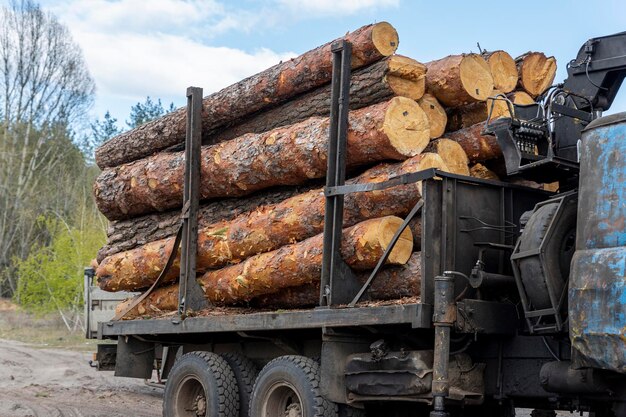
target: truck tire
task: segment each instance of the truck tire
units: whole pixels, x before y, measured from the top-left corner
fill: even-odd
[[[239,393],[239,397],[240,417],[248,417],[249,406],[255,381],[259,372],[257,366],[250,359],[239,353],[225,353],[221,355],[231,368],[234,374]]]
[[[166,383],[163,404],[163,416],[168,417],[239,417],[238,389],[234,373],[226,361],[220,356],[210,352],[197,351],[188,353],[180,357],[173,366]]]
[[[344,404],[338,404],[338,417],[366,417],[367,415],[366,411],[362,409],[357,408]]]
[[[249,417],[337,417],[337,405],[323,398],[320,392],[320,371],[318,363],[307,357],[291,355],[279,357],[268,363],[260,372],[254,386],[249,412]]]

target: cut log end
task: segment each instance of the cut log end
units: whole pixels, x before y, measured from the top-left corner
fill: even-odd
[[[432,94],[425,94],[419,99],[418,103],[427,116],[429,122],[430,136],[431,139],[441,137],[445,131],[447,123],[447,115],[444,108]]]
[[[441,157],[447,168],[447,171],[455,174],[469,176],[470,172],[468,167],[469,161],[467,155],[461,146],[456,142],[452,140],[444,138],[441,138],[431,142],[427,148],[428,151],[434,152]]]
[[[409,259],[413,250],[413,236],[411,230],[407,226],[401,234],[396,244],[393,248],[387,260],[388,264],[404,265]],[[377,242],[367,242],[371,246],[377,244],[386,251],[393,237],[403,222],[401,218],[393,216],[388,216],[380,220],[374,237]]]
[[[494,87],[504,93],[510,92],[514,90],[517,84],[518,78],[517,68],[514,59],[506,52],[501,50],[490,53],[487,59],[492,75],[494,83]]]
[[[471,97],[477,101],[485,101],[493,91],[494,83],[489,66],[485,60],[481,56],[474,54],[469,54],[464,57],[460,64],[460,79],[465,90]]]
[[[485,166],[483,164],[477,163],[470,168],[470,175],[475,178],[493,180],[500,180],[497,174],[496,174]]]
[[[422,64],[410,58],[398,55],[389,58],[388,65],[388,72],[386,76],[387,83],[395,95],[416,100],[422,97],[425,91],[425,81],[426,67]]]
[[[511,115],[507,104],[504,98],[502,91],[498,90],[493,90],[486,102],[487,106],[487,116],[491,110],[491,115],[490,120],[494,120],[503,117],[511,117]]]
[[[542,52],[530,52],[516,59],[518,67],[519,81],[520,86],[529,94],[533,97],[536,97],[545,91],[553,82],[556,74],[557,65],[554,57],[546,57]]]
[[[398,33],[392,25],[387,22],[382,22],[375,24],[372,30],[372,42],[380,54],[384,56],[390,56],[397,50],[399,43]]]
[[[529,105],[536,104],[535,100],[527,93],[524,91],[519,90],[521,91],[515,91],[511,93],[507,96],[514,104],[519,105]]]
[[[405,156],[410,157],[417,155],[427,146],[430,138],[430,130],[427,115],[415,101],[405,97],[395,97],[389,104],[382,127],[383,132],[387,135],[392,146],[401,154]]]
[[[426,152],[419,155],[419,157],[410,159],[403,163],[401,173],[409,173],[422,171],[430,168],[434,168],[442,171],[451,172],[439,154],[430,152]],[[420,181],[416,184],[420,195],[422,195],[422,182]]]

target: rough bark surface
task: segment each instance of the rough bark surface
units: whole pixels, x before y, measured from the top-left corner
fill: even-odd
[[[432,140],[426,149],[427,152],[432,152],[438,154],[442,159],[448,168],[449,172],[460,175],[469,176],[469,170],[468,166],[469,162],[468,158],[464,150],[456,141],[444,138]]]
[[[473,125],[478,123],[485,122],[489,116],[491,121],[503,117],[512,117],[506,101],[506,96],[498,90],[494,90],[486,101],[474,103],[448,110],[448,121],[446,131],[456,131]]]
[[[268,205],[238,216],[230,221],[218,221],[199,230],[197,267],[199,272],[237,262],[259,253],[267,252],[288,244],[313,236],[323,231],[325,200],[322,189],[315,189],[303,194],[294,196],[274,205]],[[149,287],[158,276],[165,265],[171,252],[174,238],[170,237],[143,245],[135,249],[115,254],[104,259],[97,268],[96,273],[101,288],[108,291],[135,290]],[[391,215],[405,216],[420,199],[421,183],[401,185],[378,191],[347,194],[344,203],[344,227],[350,226],[368,219]],[[423,153],[400,164],[383,164],[367,171],[355,179],[350,180],[347,184],[382,182],[399,175],[433,167],[446,171],[447,167],[437,154]],[[163,283],[175,281],[179,272],[179,260],[177,260],[164,278]]]
[[[450,107],[455,107],[478,101],[484,101],[495,88],[488,64],[480,55],[472,54],[462,55],[453,55],[427,63],[426,83],[428,92],[434,95],[443,104]]]
[[[350,95],[350,109],[354,110],[388,100],[396,95],[417,100],[424,95],[425,87],[425,77],[426,69],[424,65],[412,59],[397,54],[358,70],[353,73],[351,80]],[[310,92],[300,95],[273,108],[256,113],[242,120],[235,121],[211,136],[211,141],[218,142],[232,139],[247,133],[259,133],[298,122],[310,117],[329,115],[331,86],[327,85]]]
[[[447,138],[456,141],[462,147],[471,163],[481,162],[502,157],[502,152],[495,136],[482,134],[484,127],[484,123],[479,123],[472,126],[453,132],[447,134]]]
[[[495,173],[482,164],[478,163],[470,167],[470,176],[477,178],[483,179],[496,180],[500,180],[499,176]]]
[[[323,235],[321,234],[298,243],[282,247],[278,250],[254,256],[239,264],[206,273],[198,280],[209,300],[215,305],[230,305],[249,301],[259,296],[275,293],[284,288],[295,287],[319,281],[321,274]],[[366,270],[374,268],[395,232],[402,223],[402,219],[392,216],[368,220],[344,230],[341,246],[341,256],[349,267],[356,270]],[[407,262],[412,252],[413,240],[410,229],[406,228],[388,257],[387,264],[403,265]]]
[[[163,213],[156,213],[131,219],[110,222],[107,231],[107,243],[98,251],[97,262],[101,263],[105,258],[117,253],[133,249],[139,246],[175,235],[181,224],[180,211],[176,210]],[[295,195],[303,193],[318,187],[306,186],[284,187],[261,192],[246,198],[233,198],[215,201],[201,205],[198,212],[198,224],[200,230],[222,220],[227,221],[243,213],[248,212],[265,205],[277,203]]]
[[[259,134],[248,134],[233,140],[202,148],[200,199],[243,196],[273,186],[302,184],[311,179],[325,176],[329,118],[314,117],[295,124]],[[118,220],[157,211],[164,211],[180,206],[182,201],[184,169],[184,152],[162,153],[128,164],[103,170],[94,185],[94,194],[99,209],[109,220]],[[403,160],[420,153],[429,141],[429,130],[427,116],[415,101],[402,97],[396,97],[386,102],[350,112],[346,162],[347,166],[351,167],[384,160]]]
[[[507,52],[500,50],[497,51],[485,52],[482,55],[489,65],[494,82],[494,88],[504,93],[508,93],[514,90],[517,84],[518,76],[515,60]]]
[[[429,121],[430,137],[432,139],[440,137],[444,134],[447,123],[447,115],[445,110],[434,96],[430,94],[424,94],[418,101],[418,103],[427,116]]]
[[[551,86],[555,77],[557,68],[556,59],[553,57],[547,57],[543,52],[528,52],[515,59],[518,71],[518,86],[527,92],[531,97],[535,98],[544,92],[547,88]]]
[[[210,134],[217,128],[251,113],[270,107],[297,95],[330,82],[332,73],[332,41],[288,61],[280,63],[260,73],[245,79],[208,96],[203,99],[203,129],[205,134]],[[181,108],[159,119],[147,123],[110,140],[96,150],[96,163],[102,168],[115,166],[145,157],[153,153],[184,141],[186,124],[186,108]],[[352,68],[358,68],[393,54],[398,46],[398,37],[394,28],[385,21],[360,28],[342,38],[352,43]]]
[[[414,252],[405,265],[394,266],[387,266],[379,272],[366,293],[366,297],[375,300],[390,300],[416,296],[420,296],[421,276],[421,252]],[[273,294],[260,296],[250,301],[249,306],[262,309],[295,308],[309,307],[319,304],[319,279],[309,284],[297,287],[283,289]],[[157,317],[165,313],[178,310],[178,283],[156,289],[134,308],[125,315],[124,319],[131,319],[139,317]],[[116,308],[116,313],[124,311],[134,299],[129,299],[119,304]],[[357,277],[363,284],[369,276],[369,272],[358,272]]]

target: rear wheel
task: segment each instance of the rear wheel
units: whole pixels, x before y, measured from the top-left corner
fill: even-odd
[[[249,417],[337,417],[337,405],[324,399],[320,393],[319,364],[311,359],[301,356],[283,356],[269,362],[260,372],[254,387],[249,412]]]
[[[163,407],[163,416],[168,417],[239,417],[239,410],[238,391],[234,373],[225,360],[218,355],[210,352],[202,352],[198,351],[185,354],[178,359],[174,365],[167,380],[164,394]]]
[[[259,371],[255,364],[250,359],[239,353],[226,353],[221,355],[226,361],[233,371],[239,392],[239,397],[240,417],[248,417],[249,405],[254,384]]]

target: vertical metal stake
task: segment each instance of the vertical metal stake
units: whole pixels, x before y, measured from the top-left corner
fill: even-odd
[[[333,63],[329,141],[328,146],[328,160],[326,182],[327,187],[345,185],[345,165],[348,124],[349,98],[351,71],[351,61],[352,45],[344,40],[334,42],[331,48],[333,55]],[[343,277],[349,279],[351,272],[345,265],[340,256],[340,248],[342,235],[344,195],[334,195],[326,198],[324,233],[324,242],[320,291],[320,306],[326,306],[341,302],[339,287],[345,284]],[[334,291],[335,272],[341,272],[342,278],[342,283],[337,283],[337,291]],[[351,294],[345,294],[345,303],[351,299]]]
[[[190,310],[198,310],[209,306],[202,290],[196,280],[196,267],[198,228],[198,221],[197,216],[199,204],[200,164],[200,159],[202,135],[202,122],[201,117],[203,88],[189,87],[187,91],[187,121],[185,147],[185,172],[182,216],[183,220],[183,232],[181,248],[179,290],[179,314],[184,318]]]

